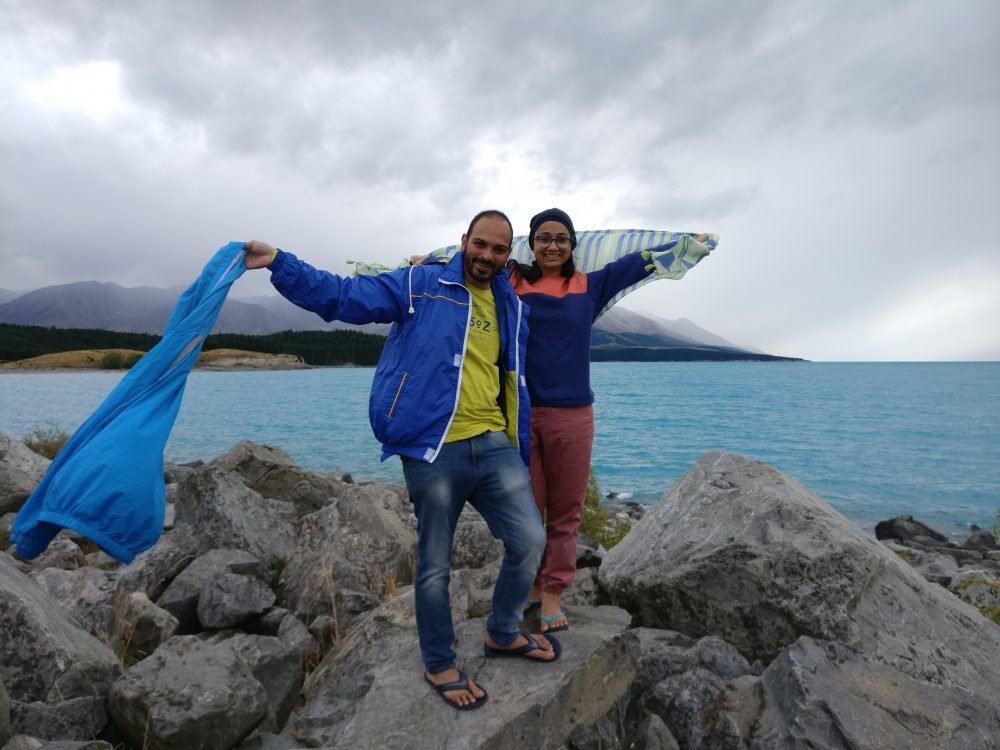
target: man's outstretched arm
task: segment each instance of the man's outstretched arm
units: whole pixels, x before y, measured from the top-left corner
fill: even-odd
[[[410,310],[410,287],[402,272],[391,272],[374,276],[342,276],[318,269],[285,251],[281,251],[265,242],[255,240],[245,244],[245,264],[248,269],[268,268],[272,272],[271,283],[281,295],[298,306],[316,313],[328,322],[335,319],[354,324],[401,322]]]

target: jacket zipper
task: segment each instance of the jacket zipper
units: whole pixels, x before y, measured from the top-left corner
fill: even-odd
[[[404,371],[403,376],[392,403],[386,416],[389,418],[392,418],[393,412],[406,380],[408,376],[408,373]]]
[[[434,461],[442,448],[455,415],[460,397],[462,377],[462,368],[460,364],[459,369],[458,378],[452,411],[447,424],[439,442],[429,462]],[[461,357],[463,364],[467,348],[468,338],[471,325],[472,303],[472,296],[467,287],[459,282],[447,281],[439,279],[439,283],[458,286],[465,290],[468,295],[468,307],[466,324],[466,328],[464,333]]]

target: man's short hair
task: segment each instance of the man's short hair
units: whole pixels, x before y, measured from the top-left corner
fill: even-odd
[[[494,209],[489,209],[480,212],[473,217],[466,234],[467,236],[471,237],[475,224],[482,218],[487,218],[485,217],[501,219],[506,222],[510,228],[512,240],[514,234],[512,224],[506,214],[501,211]]]

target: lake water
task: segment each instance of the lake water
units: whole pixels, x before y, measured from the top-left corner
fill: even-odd
[[[706,451],[720,448],[761,459],[799,480],[852,520],[871,530],[877,521],[907,513],[959,538],[970,523],[992,528],[1000,501],[1000,363],[746,363],[594,363],[592,370],[597,428],[593,460],[603,492],[631,493],[632,499],[652,504]],[[210,460],[243,439],[279,446],[306,470],[346,470],[356,478],[403,483],[399,459],[378,462],[380,450],[368,426],[367,401],[373,368],[328,368],[299,371],[261,372],[193,372],[165,456],[170,461]],[[52,423],[69,432],[77,428],[121,379],[121,372],[33,373],[0,374],[0,431],[20,437],[39,425]]]

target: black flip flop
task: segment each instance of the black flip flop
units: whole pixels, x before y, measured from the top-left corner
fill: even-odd
[[[484,695],[476,699],[473,693],[474,702],[469,704],[458,704],[444,695],[445,692],[457,690],[468,690],[472,695],[467,674],[459,670],[459,679],[450,683],[437,684],[432,681],[426,673],[423,675],[425,680],[438,694],[446,703],[457,710],[472,710],[480,707],[487,702],[489,696],[484,689],[480,686],[483,691]]]
[[[529,656],[531,652],[541,650],[541,647],[532,635],[525,633],[521,633],[528,641],[521,646],[513,649],[494,648],[484,643],[484,655],[491,658],[510,657],[520,657],[537,663],[551,663],[557,661],[561,654],[561,645],[555,637],[544,634],[543,635],[551,644],[555,656],[551,659],[542,659]]]

